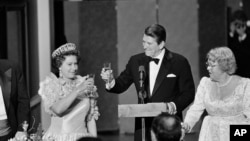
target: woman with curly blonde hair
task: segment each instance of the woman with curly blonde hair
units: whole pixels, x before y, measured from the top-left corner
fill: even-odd
[[[234,55],[230,49],[226,47],[216,47],[218,48],[211,49],[207,55],[207,68],[210,77],[204,77],[202,78],[198,87],[193,105],[188,110],[183,124],[184,128],[187,132],[190,132],[192,128],[199,119],[202,114],[206,109],[208,115],[206,115],[203,121],[199,137],[199,141],[230,141],[230,125],[237,124],[250,124],[250,80],[233,74],[236,70],[236,63]]]

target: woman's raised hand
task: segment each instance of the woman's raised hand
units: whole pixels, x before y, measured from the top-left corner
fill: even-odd
[[[82,79],[86,79],[82,81],[76,88],[77,92],[78,90],[78,95],[81,95],[87,91],[93,90],[93,89],[97,87],[94,86],[94,82],[93,79],[89,79],[85,77]]]

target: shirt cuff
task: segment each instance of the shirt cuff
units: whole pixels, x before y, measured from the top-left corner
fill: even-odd
[[[174,111],[178,111],[177,110],[176,106],[174,102],[168,102],[174,107]]]
[[[113,88],[115,84],[115,79],[113,79],[110,83],[106,83],[106,89],[109,90]]]

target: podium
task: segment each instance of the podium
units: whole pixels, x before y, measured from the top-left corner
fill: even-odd
[[[166,112],[167,111],[166,107],[166,103],[148,103],[146,104],[130,104],[118,105],[118,117],[154,117],[158,115],[162,112]]]
[[[118,105],[118,115],[119,119],[121,117],[138,117],[142,118],[141,122],[142,126],[142,141],[145,141],[145,117],[154,117],[158,115],[163,112],[167,112],[166,103],[148,103],[146,104],[132,104]]]

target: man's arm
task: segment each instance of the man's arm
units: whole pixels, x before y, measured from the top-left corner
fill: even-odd
[[[113,93],[117,93],[118,94],[123,92],[127,90],[133,82],[132,68],[132,60],[131,57],[127,65],[126,66],[125,70],[116,78],[114,82],[114,86],[109,90],[108,91]]]
[[[184,59],[183,61],[178,64],[181,66],[180,70],[181,70],[178,83],[179,91],[180,92],[178,97],[173,101],[177,109],[177,112],[182,112],[189,104],[193,102],[195,94],[195,87],[192,75],[191,68],[187,60],[188,59]]]

